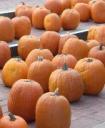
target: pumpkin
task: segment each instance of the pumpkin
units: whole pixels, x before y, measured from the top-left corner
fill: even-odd
[[[80,22],[80,15],[78,11],[74,9],[66,9],[62,12],[61,17],[61,21],[63,29],[66,30],[76,29],[78,26]]]
[[[66,9],[71,7],[70,0],[61,0],[62,7],[62,11]]]
[[[50,13],[52,14],[47,14],[49,15],[45,16],[44,21],[44,26],[45,30],[50,31],[55,31],[59,32],[61,28],[61,21],[59,16],[55,13]]]
[[[85,88],[84,93],[87,94],[92,95],[96,95],[100,93],[104,87],[105,81],[105,69],[104,65],[100,60],[93,58],[86,58],[79,60],[76,65],[75,67],[75,71],[76,70],[81,74],[84,84]]]
[[[19,56],[23,59],[26,59],[27,56],[33,49],[38,48],[39,48],[40,44],[40,38],[37,37],[33,35],[24,35],[26,36],[22,36],[19,40],[18,45],[18,52]]]
[[[59,89],[59,93],[64,96],[71,102],[73,102],[79,100],[82,95],[84,91],[84,88],[82,78],[78,72],[73,69],[68,68],[67,64],[63,64],[65,65],[60,69],[58,69],[51,73],[49,80],[49,91],[51,91],[52,92],[56,90],[57,87]]]
[[[50,50],[46,49],[40,49],[42,48],[38,49],[35,49],[31,51],[28,55],[26,59],[26,64],[27,62],[28,67],[35,61],[37,60],[38,56],[42,56],[46,59],[51,60],[53,59],[53,55]]]
[[[67,67],[74,68],[76,63],[77,63],[77,59],[72,55],[68,54],[60,54],[56,55],[53,59],[52,62],[56,68],[60,68],[63,67],[63,66],[65,63],[69,66]]]
[[[56,13],[59,15],[61,14],[62,10],[62,5],[61,0],[45,0],[44,6],[51,11],[51,12]]]
[[[29,5],[24,3],[25,2],[21,2],[21,4],[19,4],[16,6],[15,15],[18,16],[27,16],[30,20],[31,22],[32,18],[32,6]]]
[[[24,119],[18,116],[13,115],[12,113],[9,113],[8,116],[3,116],[0,120],[0,128],[28,128],[28,125]]]
[[[0,120],[3,116],[3,114],[1,106],[0,107]]]
[[[85,3],[87,4],[91,1],[89,0],[71,0],[71,7],[73,7],[78,3]]]
[[[28,69],[27,65],[24,61],[19,58],[11,58],[11,59],[7,61],[3,68],[2,73],[2,77],[3,81],[6,86],[11,87],[15,81],[16,81],[23,78],[23,79],[27,78],[27,73]]]
[[[51,72],[54,71],[55,67],[54,66],[50,60],[43,59],[43,57],[39,56],[41,57],[38,57],[37,61],[33,62],[30,66],[28,72],[27,78],[30,79],[37,81],[42,87],[45,93],[46,92],[48,91],[48,82]],[[41,74],[45,73],[44,74],[44,75]]]
[[[13,84],[12,90],[11,88],[8,100],[8,107],[9,111],[16,115],[18,115],[22,117],[27,121],[31,121],[35,119],[35,115],[34,110],[36,106],[36,103],[39,97],[43,94],[43,90],[40,85],[40,84],[32,80],[28,79],[21,79],[17,81]]]
[[[105,64],[105,46],[103,46],[103,44],[98,45],[100,46],[96,46],[92,48],[89,52],[88,56],[94,58],[99,59],[102,63],[103,61],[104,66]]]
[[[52,31],[48,31],[44,32],[41,36],[40,39],[41,43],[40,41],[41,45],[41,47],[45,49],[49,49],[55,56],[57,54],[58,50],[59,43],[60,37],[59,33]]]
[[[36,106],[36,127],[39,128],[43,128],[41,127],[46,128],[69,128],[71,124],[71,109],[69,103],[65,97],[64,96],[60,96],[59,93],[60,92],[50,92],[43,94],[39,99]]]
[[[7,61],[11,58],[11,51],[7,43],[8,42],[0,41],[0,68],[2,68]]]
[[[77,60],[81,59],[88,56],[88,53],[89,49],[85,41],[75,38],[71,38],[67,40],[63,48],[62,53],[67,54],[71,54],[75,57],[76,57]]]
[[[105,21],[105,1],[101,0],[97,0],[99,1],[95,1],[93,5],[92,3],[91,10],[91,16],[94,21],[98,23],[104,23]],[[100,14],[101,14],[101,15],[100,16]]]
[[[15,30],[15,38],[18,39],[24,35],[29,35],[31,31],[31,22],[29,18],[25,16],[19,16],[21,17],[16,17],[12,19],[12,23],[14,24]]]
[[[10,19],[7,17],[0,16],[0,39],[1,41],[5,41],[9,42],[13,40],[15,36],[15,33],[13,24],[11,20],[12,19]]]
[[[87,38],[87,40],[95,40],[95,36],[97,31],[97,26],[91,26],[88,31]]]
[[[80,20],[83,22],[85,22],[89,20],[91,16],[90,10],[90,6],[88,4],[84,3],[78,3],[74,6],[74,10],[75,9],[79,12],[80,16]]]
[[[60,37],[59,45],[58,50],[59,55],[61,52],[62,54],[62,50],[65,43],[69,38],[79,38],[75,35],[71,35],[70,33],[67,33],[67,34]]]
[[[94,40],[89,40],[88,39],[87,44],[89,48],[90,49],[94,47],[99,45],[100,43],[98,41]]]
[[[44,20],[45,16],[49,14],[50,12],[50,10],[49,10],[44,7],[37,7],[33,9],[32,18],[32,23],[33,27],[40,29],[44,29]]]

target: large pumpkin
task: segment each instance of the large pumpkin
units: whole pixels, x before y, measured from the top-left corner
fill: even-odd
[[[43,58],[50,60],[54,59],[53,58],[53,55],[50,50],[46,49],[35,49],[31,51],[28,55],[26,59],[26,64],[27,62],[28,67],[35,61],[37,60],[38,56],[43,56]]]
[[[59,93],[64,96],[71,102],[79,100],[82,95],[84,91],[84,88],[82,78],[78,72],[72,69],[68,68],[68,67],[65,63],[64,66],[60,69],[58,69],[51,73],[49,80],[49,91],[55,91],[57,87],[59,89]]]
[[[21,79],[17,81],[13,84],[12,90],[11,88],[8,100],[8,107],[9,111],[16,115],[18,115],[22,117],[27,121],[31,121],[35,119],[35,115],[34,111],[36,106],[36,103],[38,99],[42,94],[43,93],[43,89],[41,88],[40,84],[32,80],[26,79]]]
[[[38,57],[37,61],[33,62],[30,66],[28,72],[27,78],[30,79],[34,80],[38,82],[39,82],[42,87],[45,93],[46,92],[48,91],[48,83],[50,75],[55,68],[50,60],[43,59],[43,57],[39,56],[41,57]]]
[[[88,56],[88,51],[89,49],[85,41],[75,38],[71,38],[67,40],[63,48],[62,53],[67,54],[71,54],[76,57],[77,61],[78,60],[80,59]]]
[[[24,35],[29,35],[31,31],[31,22],[29,18],[25,16],[22,16],[18,17],[14,17],[12,20],[13,25],[14,23],[15,33],[15,38],[18,39]]]
[[[3,81],[6,86],[11,87],[15,81],[16,81],[23,78],[23,79],[26,78],[27,78],[27,73],[28,69],[27,65],[24,61],[19,58],[13,58],[9,60],[8,60],[4,66],[2,72],[2,77]]]
[[[0,16],[0,39],[1,41],[5,41],[9,42],[13,40],[15,36],[15,33],[13,24],[11,20],[12,19],[10,19],[7,17]]]
[[[86,58],[79,60],[76,65],[75,67],[75,71],[76,69],[81,75],[84,82],[84,84],[85,88],[84,93],[87,94],[95,95],[101,92],[104,87],[105,81],[105,69],[104,65],[100,60],[92,58]]]
[[[26,36],[22,36],[19,40],[18,45],[18,53],[22,59],[26,59],[27,56],[33,49],[41,47],[40,46],[40,38],[37,37],[33,35],[24,35]]]
[[[39,128],[43,128],[41,127],[46,128],[69,128],[71,124],[71,109],[69,103],[65,97],[64,96],[60,96],[58,92],[49,92],[44,94],[39,98],[39,99],[36,106],[36,127]]]
[[[3,41],[0,41],[0,68],[2,68],[7,61],[11,58],[11,51],[7,43]]]
[[[63,65],[66,63],[67,64],[69,68],[74,68],[76,63],[77,63],[77,59],[72,55],[68,54],[60,54],[56,55],[53,59],[52,62],[56,68],[60,68],[64,66]]]
[[[41,43],[41,47],[45,49],[45,48],[50,50],[54,55],[56,55],[58,51],[59,42],[60,38],[60,36],[57,32],[51,31],[47,31],[43,33],[40,38]]]
[[[8,116],[3,116],[0,120],[0,128],[28,128],[28,125],[24,119],[18,116],[13,115],[12,113],[9,113]]]
[[[90,0],[71,0],[71,7],[73,7],[78,3],[84,3],[88,4]]]

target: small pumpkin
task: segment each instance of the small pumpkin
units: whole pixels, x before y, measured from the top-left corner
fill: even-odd
[[[76,63],[77,63],[77,59],[72,55],[68,54],[59,54],[55,56],[52,60],[52,62],[56,68],[60,68],[64,66],[63,65],[66,63],[67,64],[69,68],[74,68]]]
[[[50,31],[54,31],[59,32],[61,28],[61,21],[59,16],[55,13],[50,13],[52,14],[48,14],[46,17],[45,15],[44,22],[44,26],[45,30]]]
[[[43,33],[40,38],[41,43],[41,47],[45,49],[49,49],[55,56],[57,54],[58,50],[59,43],[60,37],[59,33],[52,31],[47,31]]]
[[[16,115],[18,115],[25,119],[27,121],[31,121],[35,119],[35,114],[34,110],[36,106],[36,103],[39,97],[43,94],[43,90],[40,85],[40,84],[32,80],[28,79],[21,79],[17,81],[13,84],[12,90],[11,88],[8,100],[8,107],[9,111]]]
[[[11,113],[10,112],[7,116],[3,116],[0,120],[0,128],[28,128],[28,125],[26,121],[22,118],[18,116],[16,116]]]
[[[30,79],[34,80],[38,82],[39,82],[42,87],[45,93],[46,92],[48,91],[48,82],[51,72],[54,71],[55,67],[54,66],[50,60],[43,59],[43,57],[39,56],[37,60],[38,61],[33,62],[30,66],[28,72],[27,78]],[[45,73],[44,74],[44,75],[41,74]]]
[[[39,48],[40,46],[40,38],[33,35],[24,35],[26,36],[22,36],[19,40],[18,45],[18,52],[19,56],[23,59],[27,59],[26,58],[31,51],[36,48]]]
[[[0,39],[1,41],[5,41],[9,42],[13,40],[15,37],[15,32],[13,24],[10,18],[6,17],[0,16]]]
[[[71,7],[71,5],[70,0],[61,0],[62,7],[62,11],[66,9]]]
[[[12,87],[13,83],[18,80],[23,78],[23,79],[27,78],[27,73],[28,69],[27,65],[24,61],[19,58],[12,58],[8,60],[4,66],[2,72],[2,79],[4,83],[7,87]]]
[[[85,88],[84,93],[90,95],[96,95],[100,93],[104,87],[105,81],[105,69],[104,65],[100,60],[93,58],[84,58],[80,60],[79,60],[76,65],[75,67],[75,71],[76,70],[81,74],[84,84]]]
[[[4,64],[11,58],[11,51],[7,43],[8,42],[0,41],[0,68],[3,68]]]
[[[88,56],[88,53],[89,49],[85,41],[83,40],[82,40],[75,38],[71,38],[67,40],[63,48],[62,53],[67,54],[71,54],[75,57],[76,57],[77,60],[81,59]]]
[[[45,16],[49,14],[50,13],[50,9],[49,11],[48,9],[44,7],[38,7],[40,6],[37,7],[33,9],[32,18],[32,23],[33,27],[40,29],[44,29],[44,20]]]
[[[90,0],[71,0],[71,7],[73,7],[78,3],[84,3],[88,4]]]
[[[100,43],[98,41],[94,40],[89,40],[88,39],[87,44],[89,48],[90,49],[94,47],[99,45]]]
[[[80,22],[80,15],[78,11],[74,9],[66,9],[62,12],[61,17],[61,21],[63,29],[66,30],[76,29],[78,26]]]
[[[60,92],[50,92],[43,94],[39,99],[36,106],[36,126],[39,128],[43,128],[41,127],[46,128],[69,128],[71,124],[71,109],[69,103],[65,97],[64,96],[60,96],[59,93]]]
[[[26,59],[26,64],[27,62],[28,67],[35,61],[37,60],[38,56],[43,56],[43,58],[50,60],[54,59],[53,58],[53,55],[50,50],[46,49],[44,49],[38,48],[40,49],[35,49],[31,51],[28,55]]]
[[[31,31],[31,22],[29,18],[25,16],[21,16],[19,17],[14,17],[12,20],[13,26],[14,24],[15,32],[15,38],[18,39],[23,36],[25,35],[29,35]]]

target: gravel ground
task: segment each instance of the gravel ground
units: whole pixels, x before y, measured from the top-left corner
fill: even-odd
[[[6,9],[6,11],[10,10],[14,10],[16,5],[20,3],[20,2],[24,2],[32,5],[37,5],[42,4],[44,0],[0,0],[0,11],[5,11]]]

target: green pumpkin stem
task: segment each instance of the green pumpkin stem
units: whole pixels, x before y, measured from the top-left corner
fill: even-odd
[[[94,60],[92,58],[88,58],[87,61],[88,62],[92,62]]]
[[[15,57],[16,61],[20,62],[22,59],[20,58],[16,58]]]
[[[65,63],[62,69],[64,70],[68,70],[68,65]]]
[[[16,119],[16,118],[10,111],[8,115],[10,117],[10,121],[15,121]]]
[[[43,61],[44,57],[43,59],[43,56],[38,56],[37,60],[39,61]]]

